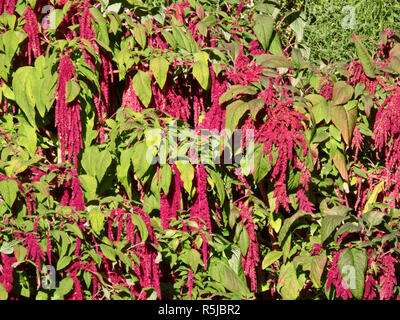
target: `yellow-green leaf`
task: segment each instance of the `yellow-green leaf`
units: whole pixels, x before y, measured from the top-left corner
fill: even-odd
[[[146,72],[139,70],[135,75],[132,80],[133,86],[134,89],[136,94],[145,107],[148,107],[152,97],[151,83],[151,79],[150,77]]]
[[[168,61],[165,58],[161,57],[156,57],[150,61],[150,69],[152,72],[157,82],[161,89],[163,88],[167,78],[167,76],[169,65]]]
[[[15,181],[11,179],[8,179],[0,181],[0,193],[3,199],[10,208],[11,208],[16,199],[18,190],[18,183]]]
[[[135,40],[136,40],[139,45],[143,48],[145,48],[146,44],[146,30],[144,26],[140,24],[135,24],[133,32]]]
[[[92,208],[88,214],[88,219],[92,229],[98,236],[103,229],[104,225],[104,215],[99,208]]]
[[[385,181],[382,181],[376,185],[372,193],[368,199],[364,208],[363,213],[363,214],[369,211],[371,206],[375,203],[380,192],[381,192],[385,189],[384,188]]]
[[[193,64],[193,74],[201,86],[204,90],[207,90],[209,86],[210,74],[209,70],[208,63],[205,62],[201,60],[199,60]]]
[[[262,262],[262,269],[266,269],[268,267],[276,261],[280,259],[282,256],[282,252],[280,251],[270,251],[264,258]]]
[[[260,14],[255,17],[255,19],[254,32],[257,38],[257,39],[261,44],[264,50],[267,50],[272,37],[272,36],[274,29],[274,21],[271,17],[266,15]]]
[[[353,35],[354,41],[355,42],[356,52],[365,73],[367,77],[374,79],[376,76],[376,67],[374,62],[366,47],[364,45],[357,37],[354,33]]]
[[[338,105],[336,106],[332,106],[331,111],[331,115],[332,121],[335,125],[340,131],[346,144],[348,145],[351,143],[352,137],[356,122],[357,112],[356,108],[352,108],[349,110],[345,108],[345,106]]]

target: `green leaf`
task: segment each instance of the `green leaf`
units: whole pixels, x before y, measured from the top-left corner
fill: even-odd
[[[253,95],[257,94],[257,89],[253,87],[249,86],[236,85],[232,85],[230,89],[228,90],[223,94],[221,96],[218,103],[222,104],[232,99],[240,94],[246,94]]]
[[[353,95],[354,92],[353,87],[347,84],[343,81],[339,81],[334,84],[333,88],[332,97],[333,105],[342,105],[346,103],[350,100]]]
[[[36,294],[35,300],[49,300],[48,293],[43,291],[38,291],[37,296]]]
[[[269,160],[268,157],[263,155],[263,144],[258,143],[255,145],[254,152],[254,173],[253,175],[255,183],[259,183],[268,173],[271,169],[271,165]]]
[[[112,161],[112,157],[109,151],[108,150],[104,150],[100,152],[99,152],[97,156],[96,169],[96,177],[99,184],[102,180],[106,172]]]
[[[220,176],[218,172],[212,170],[208,170],[208,174],[209,173],[211,178],[215,185],[220,203],[223,204],[225,200],[225,186],[223,181]]]
[[[281,245],[286,236],[290,228],[295,221],[300,218],[311,214],[301,210],[300,210],[290,217],[286,219],[285,220],[281,229],[279,233],[278,240]]]
[[[180,173],[181,180],[182,180],[184,184],[184,189],[189,193],[187,194],[191,195],[192,183],[194,179],[194,170],[193,165],[187,162],[183,162],[178,160],[176,163],[176,165]]]
[[[132,158],[131,158],[135,173],[138,175],[139,179],[143,179],[149,169],[149,168],[151,164],[145,156],[147,152],[148,149],[146,145],[146,142],[142,141],[143,142],[138,142],[134,144],[133,151]],[[126,154],[130,156],[130,153]]]
[[[238,241],[238,245],[243,256],[246,256],[249,246],[250,242],[250,238],[247,229],[244,227],[243,227],[240,233]]]
[[[348,181],[348,175],[346,167],[346,160],[344,155],[340,150],[336,149],[332,157],[333,162],[335,166],[338,170],[340,174],[344,180]]]
[[[107,27],[106,22],[102,14],[96,7],[92,6],[88,9],[96,21],[99,28],[99,32],[97,35],[97,40],[102,41],[105,45],[109,46],[110,44]]]
[[[151,79],[149,75],[145,72],[140,70],[135,74],[132,81],[134,90],[136,94],[145,107],[148,107],[152,97],[151,83]]]
[[[91,146],[86,148],[82,156],[81,164],[86,173],[93,177],[96,177],[96,168],[98,161],[98,156],[99,152],[97,147],[95,146]]]
[[[248,103],[250,111],[251,117],[252,115],[253,120],[256,120],[256,117],[258,113],[265,105],[265,100],[263,99],[257,99],[259,98],[251,100]]]
[[[136,214],[133,214],[131,215],[132,221],[139,230],[140,234],[141,241],[143,242],[147,240],[148,236],[148,230],[146,225],[141,216],[140,216]]]
[[[324,254],[320,254],[322,255],[314,256],[312,257],[310,274],[310,278],[316,288],[320,288],[321,286],[321,279],[327,259],[327,256]]]
[[[261,43],[264,50],[267,50],[271,40],[274,29],[274,20],[269,16],[260,14],[262,15],[256,15],[255,19],[254,32],[256,36],[258,41]]]
[[[144,49],[146,45],[146,30],[144,26],[140,24],[136,24],[134,25],[134,29],[133,31],[134,37],[138,44]]]
[[[23,261],[26,257],[27,249],[23,246],[19,244],[16,244],[14,247],[14,253],[17,260],[19,262]]]
[[[280,271],[279,276],[277,287],[277,291],[281,294],[284,300],[296,300],[300,293],[302,286],[296,274],[296,269],[293,262],[288,262],[286,265],[282,266]]]
[[[172,178],[172,171],[170,165],[166,164],[161,166],[161,169],[159,173],[160,176],[159,177],[160,188],[163,190],[165,195],[168,195]]]
[[[373,210],[367,212],[362,215],[363,220],[367,222],[367,224],[371,226],[375,226],[379,225],[382,221],[384,216],[385,216],[385,213],[382,212],[377,210]]]
[[[331,120],[330,109],[325,98],[320,95],[316,94],[310,94],[306,96],[305,95],[305,99],[309,101],[312,105],[312,111],[314,115],[316,123],[320,123],[323,119],[328,124]]]
[[[89,211],[88,215],[88,219],[91,226],[91,227],[98,236],[103,229],[104,227],[104,222],[105,218],[104,215],[99,208],[93,208]]]
[[[392,56],[391,60],[390,61],[390,65],[393,69],[395,71],[399,74],[400,74],[400,56]]]
[[[198,272],[197,271],[198,265],[201,264],[201,260],[202,260],[199,252],[196,250],[192,248],[187,252],[186,256],[188,263],[194,273]]]
[[[10,242],[2,242],[2,244],[0,248],[0,253],[2,253],[8,255],[13,253],[14,251],[14,246],[20,242],[22,242],[18,240],[14,240]]]
[[[20,135],[17,139],[17,140],[21,145],[27,149],[31,157],[34,157],[36,152],[37,146],[37,136],[35,128],[30,125],[26,122],[22,122],[20,126],[18,126],[18,134]]]
[[[175,37],[176,42],[179,46],[180,47],[188,52],[192,52],[193,53],[198,51],[198,46],[194,39],[187,28],[183,27],[172,26],[172,32],[174,39]]]
[[[282,251],[270,251],[264,258],[262,262],[262,269],[266,269],[268,267],[276,261],[280,259],[282,256]]]
[[[19,106],[26,116],[31,125],[36,129],[35,114],[35,110],[36,98],[34,95],[34,85],[39,84],[39,78],[34,67],[25,66],[18,69],[14,74],[12,82],[12,85],[17,105]]]
[[[364,249],[354,248],[347,248],[342,251],[339,258],[338,265],[342,279],[342,286],[349,288],[351,292],[356,299],[362,299],[364,291],[365,279],[365,274],[367,266],[368,257]]]
[[[247,285],[236,273],[228,264],[216,258],[210,260],[210,264],[209,273],[212,279],[222,284],[227,289],[235,293],[237,293],[243,296],[248,296],[249,292]]]
[[[2,283],[0,283],[0,300],[7,300],[8,298],[8,293],[4,287]]]
[[[321,225],[321,239],[323,243],[331,234],[335,229],[337,227],[346,219],[346,217],[339,215],[326,215],[323,219]]]
[[[210,81],[210,74],[209,70],[208,63],[207,63],[203,61],[198,61],[193,64],[193,74],[203,89],[206,90],[208,89]]]
[[[198,30],[199,33],[205,37],[207,37],[207,35],[208,31],[207,26],[203,21],[199,21],[196,26]]]
[[[355,42],[356,52],[365,73],[367,77],[372,78],[370,79],[375,79],[376,75],[376,67],[374,62],[367,49],[364,45],[357,37],[354,33],[353,35],[354,41]]]
[[[60,257],[62,258],[58,260],[56,269],[58,270],[56,271],[61,270],[68,266],[72,260],[73,259],[69,256],[62,256],[64,257]]]
[[[166,81],[169,67],[169,63],[168,62],[165,58],[161,57],[156,57],[150,61],[150,66],[149,66],[160,88],[163,89],[164,86]]]
[[[244,114],[245,112],[249,110],[249,106],[248,103],[242,100],[237,100],[230,104],[226,107],[225,122],[225,129],[229,130],[231,131],[228,132],[233,133],[240,120]]]
[[[74,285],[74,282],[72,278],[70,277],[66,277],[60,281],[59,286],[56,290],[55,294],[61,297],[62,297],[69,293],[72,289]]]
[[[66,224],[65,226],[68,230],[76,235],[81,239],[83,239],[83,235],[82,232],[77,225],[73,224]]]
[[[375,203],[376,203],[379,193],[383,191],[384,189],[385,181],[382,181],[376,185],[372,193],[368,199],[363,211],[363,215],[364,214],[369,211],[371,206]]]
[[[294,63],[284,56],[268,54],[264,54],[256,56],[256,63],[268,68],[284,68],[293,69],[294,67]]]
[[[336,244],[338,237],[346,232],[351,233],[358,233],[362,231],[362,227],[356,223],[354,222],[347,222],[349,223],[344,223],[337,231],[335,234],[334,240]]]
[[[231,229],[233,229],[236,223],[236,221],[240,216],[240,212],[238,208],[236,207],[234,207],[230,209],[229,215],[228,222]]]
[[[119,250],[115,250],[120,260],[130,269],[133,267],[133,263],[126,254],[124,254]]]
[[[169,31],[162,29],[161,32],[164,38],[173,49],[174,50],[176,50],[177,46],[177,45],[176,41],[174,37]]]
[[[0,181],[0,193],[3,199],[10,208],[11,208],[15,201],[17,196],[18,188],[18,184],[16,181],[9,179],[5,180]]]
[[[283,54],[281,42],[277,31],[274,31],[273,34],[271,42],[269,48],[269,50],[271,54],[284,57],[284,52]]]
[[[66,86],[65,91],[66,89],[65,95],[66,99],[66,103],[72,102],[78,95],[81,89],[79,85],[75,80],[76,79],[72,79],[66,83]]]
[[[81,175],[80,174],[79,179],[82,183],[82,188],[85,190],[84,195],[87,201],[90,201],[96,198],[97,182],[96,178],[93,177],[89,175]]]
[[[116,253],[114,249],[110,246],[105,244],[100,244],[100,248],[105,257],[112,261],[116,262]]]

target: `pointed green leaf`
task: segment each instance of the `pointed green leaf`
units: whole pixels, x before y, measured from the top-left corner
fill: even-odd
[[[374,79],[375,79],[376,75],[376,67],[374,62],[366,47],[364,45],[357,37],[354,33],[353,35],[354,41],[355,42],[356,52],[365,73],[367,77]]]
[[[346,218],[345,216],[337,215],[326,215],[323,219],[321,225],[321,239],[323,243],[332,233]]]
[[[135,74],[132,81],[134,90],[136,94],[145,107],[148,107],[152,97],[151,83],[151,79],[149,75],[145,72],[140,70]]]
[[[55,292],[55,295],[57,295],[61,297],[65,296],[67,294],[73,289],[74,283],[73,279],[70,277],[66,277],[60,281],[59,285]]]
[[[72,260],[72,257],[68,256],[64,256],[58,260],[56,268],[57,272],[59,270],[61,270],[68,266]]]
[[[321,286],[321,279],[324,269],[327,260],[327,256],[325,254],[321,254],[321,255],[311,257],[313,258],[311,263],[310,278],[316,288],[320,288]]]
[[[255,19],[254,32],[256,36],[258,41],[261,43],[264,50],[267,50],[271,40],[274,29],[274,20],[269,16],[260,14],[262,15],[256,15]]]
[[[259,64],[267,68],[284,68],[293,69],[294,67],[294,63],[284,56],[275,55],[269,54],[264,54],[256,56],[256,60],[257,64]]]
[[[189,265],[194,273],[198,272],[197,271],[198,265],[201,264],[201,258],[200,253],[196,250],[192,248],[187,252],[187,260]]]
[[[265,104],[265,100],[263,99],[258,99],[258,98],[249,101],[249,105],[250,113],[254,121],[255,119],[256,121],[256,117],[259,111],[264,108]]]
[[[160,174],[159,179],[160,187],[164,192],[165,195],[168,195],[172,178],[172,172],[171,168],[169,164],[164,164],[166,165],[161,166],[161,169],[159,173]]]
[[[351,98],[354,92],[353,87],[349,85],[348,85],[343,81],[339,81],[334,84],[333,89],[332,97],[333,105],[341,105],[347,103]]]
[[[66,103],[72,102],[78,95],[81,89],[79,85],[75,80],[76,79],[72,79],[66,83],[65,94],[66,99]]]
[[[290,228],[295,221],[300,218],[311,214],[301,210],[299,210],[299,211],[290,217],[286,219],[285,220],[281,229],[279,233],[278,240],[281,244],[285,238]]]
[[[116,254],[115,250],[111,246],[104,244],[100,244],[100,248],[105,257],[112,261],[116,261]]]
[[[243,227],[240,233],[238,241],[238,245],[243,256],[246,256],[249,246],[250,242],[250,238],[247,229],[244,227]]]
[[[246,111],[250,110],[249,109],[248,103],[242,100],[237,100],[232,103],[228,105],[226,109],[225,122],[225,129],[230,130],[231,133],[233,133],[240,120]]]
[[[180,173],[181,180],[183,181],[185,190],[187,191],[189,195],[191,194],[192,184],[194,177],[194,170],[193,165],[187,162],[178,161],[177,160],[176,165]]]
[[[131,216],[133,224],[139,229],[140,237],[142,242],[146,241],[148,237],[148,230],[146,225],[142,218],[142,217],[137,214],[132,214]]]
[[[112,161],[112,157],[109,151],[107,150],[103,150],[97,154],[96,165],[96,177],[98,182],[101,183],[102,180],[106,172]]]
[[[146,45],[146,30],[144,26],[140,24],[136,24],[134,25],[134,29],[133,31],[134,37],[138,44],[144,49]]]
[[[228,101],[241,94],[246,94],[253,95],[257,94],[257,90],[253,87],[249,86],[236,85],[232,85],[230,89],[228,90],[223,94],[221,96],[218,103],[222,104]]]
[[[255,146],[254,151],[254,173],[253,175],[255,183],[259,183],[268,173],[271,169],[271,165],[269,160],[268,157],[263,155],[263,145],[259,143],[258,142]]]
[[[282,251],[270,251],[264,258],[262,262],[262,269],[266,269],[268,267],[276,261],[280,259],[282,256]]]
[[[335,150],[332,159],[335,166],[344,180],[348,181],[348,173],[346,167],[346,160],[344,154],[339,150]]]
[[[332,121],[335,125],[340,131],[346,144],[350,145],[352,137],[356,122],[357,112],[356,107],[349,110],[346,109],[345,106],[338,105],[336,106],[332,106],[331,111],[331,115]]]
[[[364,249],[354,248],[348,248],[341,252],[339,259],[338,265],[342,279],[343,279],[342,284],[343,288],[348,288],[356,299],[362,299],[364,291],[365,279],[365,274],[367,266],[368,257]]]
[[[26,116],[31,125],[36,128],[35,115],[35,108],[36,99],[33,88],[35,84],[39,83],[39,79],[35,68],[27,66],[19,68],[14,74],[12,82],[12,85],[17,105],[19,106]]]
[[[110,44],[107,27],[106,22],[102,14],[99,10],[99,9],[93,6],[92,5],[89,9],[90,12],[94,18],[98,26],[99,31],[97,35],[97,40],[102,41],[105,45],[109,46]]]
[[[16,181],[9,179],[5,180],[0,181],[0,193],[3,199],[10,208],[11,208],[15,201],[17,196],[18,188],[18,184]]]
[[[99,208],[92,208],[88,214],[88,219],[91,226],[91,227],[98,236],[103,229],[104,227],[104,222],[105,218],[104,215]]]
[[[165,82],[166,82],[169,65],[168,61],[165,58],[161,57],[156,57],[150,61],[150,69],[152,72],[160,88],[163,89]]]
[[[193,65],[193,74],[203,89],[206,90],[208,89],[210,80],[210,74],[209,70],[208,63],[205,62],[200,60],[200,61],[195,62]]]

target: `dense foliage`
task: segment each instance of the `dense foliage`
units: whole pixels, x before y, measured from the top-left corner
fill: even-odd
[[[0,299],[395,299],[399,298],[400,143],[400,31],[383,29],[377,46],[352,33],[351,43],[354,59],[322,68],[308,62],[309,48],[302,42],[306,18],[303,11],[287,12],[272,1],[153,1],[151,5],[144,1],[0,0]],[[55,282],[49,277],[54,266]],[[282,18],[292,13],[290,23]]]

